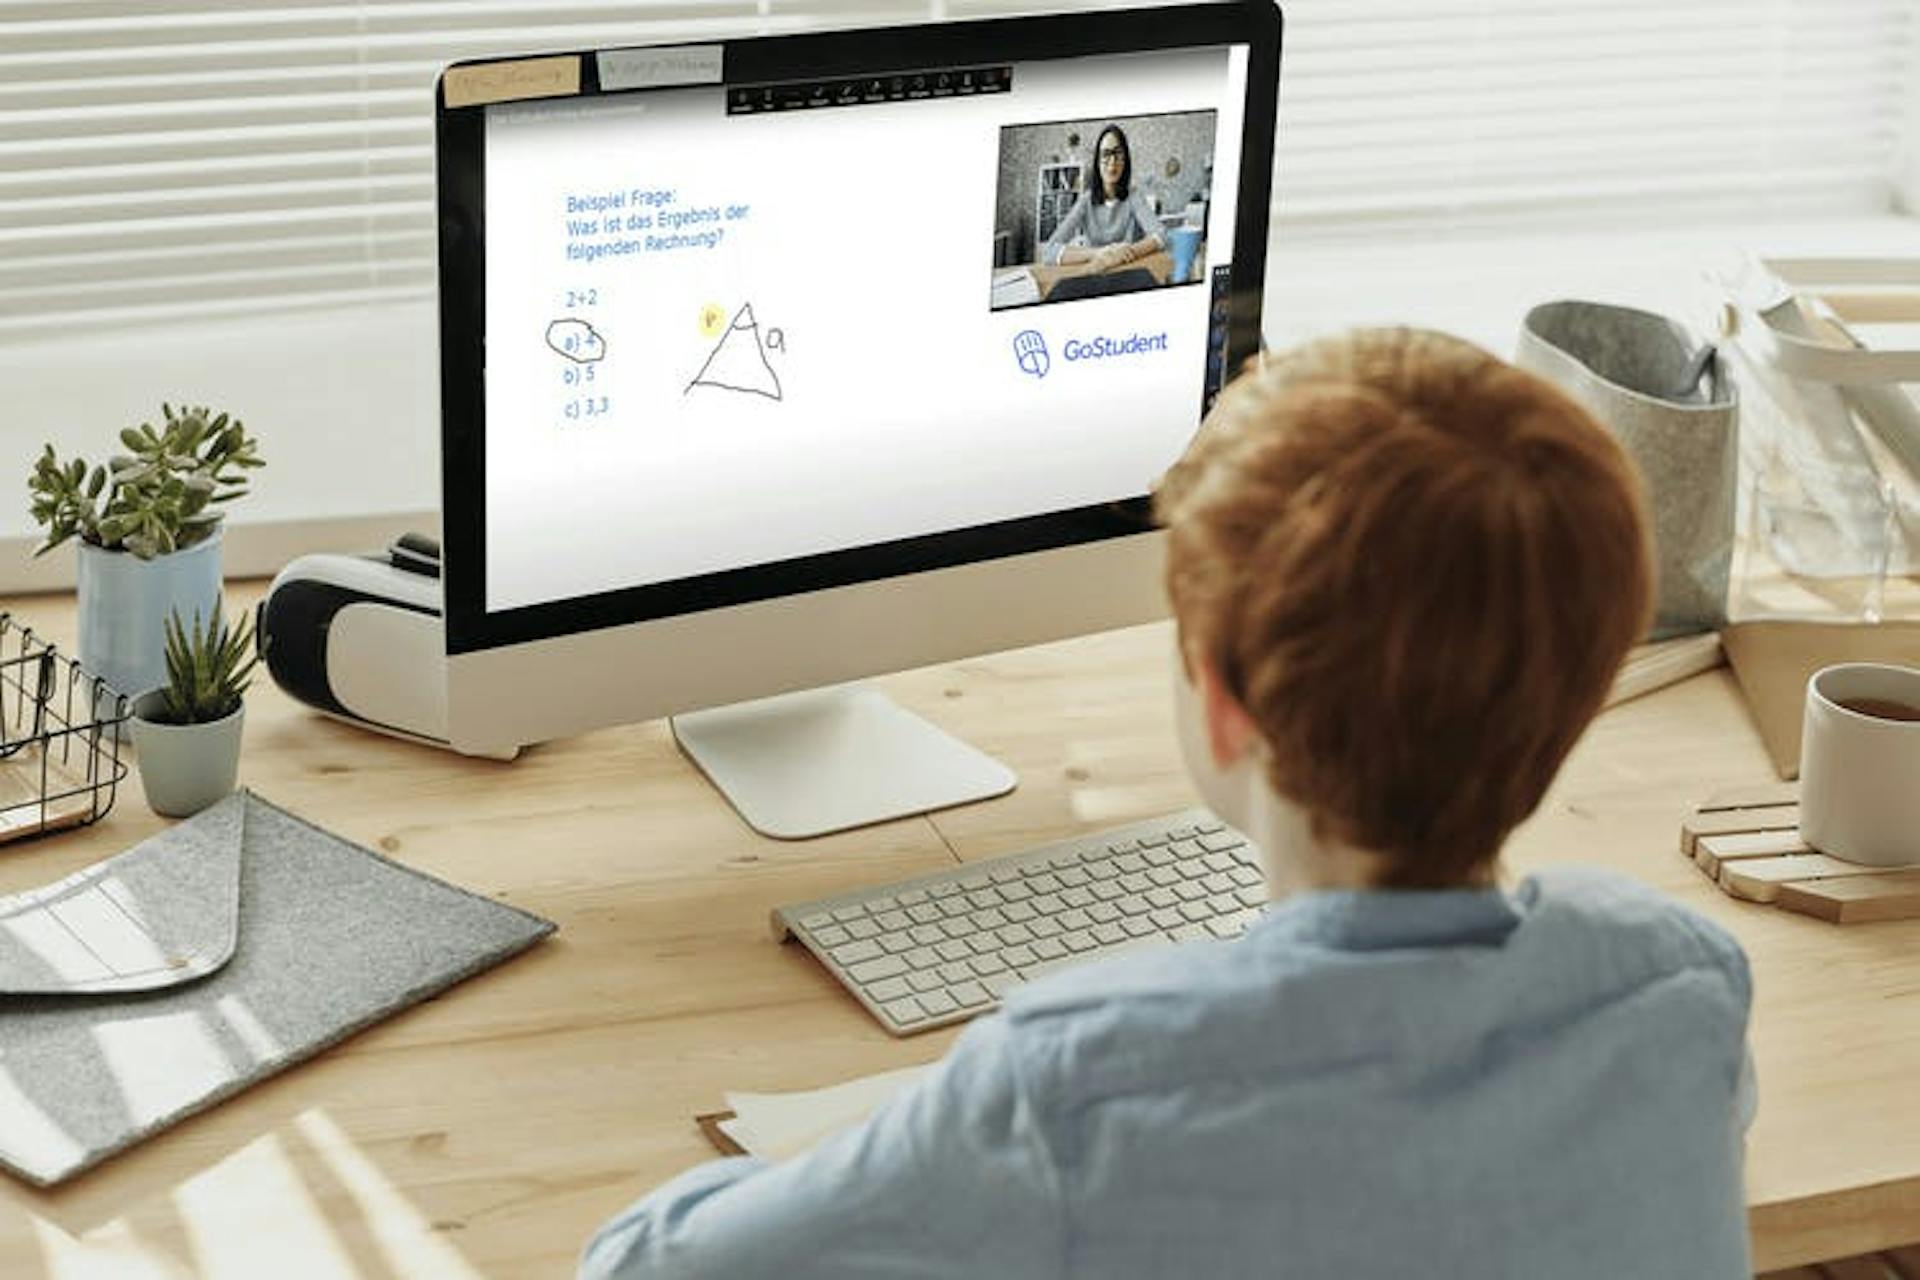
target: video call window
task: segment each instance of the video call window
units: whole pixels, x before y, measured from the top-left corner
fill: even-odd
[[[1001,128],[990,309],[996,310],[1193,283],[1205,280],[1206,235],[1218,112],[1207,110],[1005,126]]]

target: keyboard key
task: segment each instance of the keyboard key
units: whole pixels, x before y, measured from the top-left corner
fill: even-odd
[[[1263,880],[1262,874],[1256,867],[1240,864],[1227,874],[1237,884],[1243,886],[1252,886],[1261,884]]]
[[[1160,867],[1173,863],[1177,860],[1174,854],[1167,848],[1163,842],[1161,846],[1148,848],[1143,853],[1143,860],[1151,867]]]
[[[844,927],[847,933],[855,939],[870,939],[876,937],[880,931],[878,924],[870,919],[863,918],[848,922]]]
[[[1169,908],[1176,906],[1179,900],[1172,890],[1165,888],[1155,888],[1145,893],[1145,899],[1152,907]]]
[[[1089,927],[1093,922],[1087,912],[1077,909],[1062,912],[1056,918],[1064,929],[1083,929]]]
[[[832,914],[835,920],[844,924],[849,921],[862,918],[868,914],[864,903],[835,909]]]
[[[1122,929],[1131,937],[1140,937],[1157,934],[1162,931],[1148,918],[1144,916],[1130,916],[1120,921]]]
[[[942,913],[937,905],[929,902],[915,905],[910,907],[907,913],[911,919],[923,925],[928,925],[942,918]]]
[[[1118,919],[1120,914],[1118,909],[1112,902],[1097,902],[1092,904],[1086,909],[1086,913],[1091,920],[1100,923],[1107,923]]]
[[[925,1014],[914,997],[905,997],[883,1005],[882,1009],[892,1021],[899,1025],[909,1025],[925,1020]]]
[[[1209,853],[1201,860],[1205,866],[1217,873],[1223,873],[1238,865],[1238,860],[1228,854],[1222,853]]]
[[[1004,900],[999,892],[993,888],[987,888],[966,894],[968,901],[976,908],[988,908],[997,906]]]
[[[892,1001],[910,993],[910,988],[906,978],[895,977],[878,981],[869,985],[866,989],[869,998],[882,1003]]]
[[[990,882],[987,876],[983,874],[964,876],[958,883],[961,889],[967,891],[974,891],[986,888]]]
[[[929,1016],[939,1016],[953,1011],[959,1006],[943,991],[936,991],[921,994],[918,998],[920,1005]]]
[[[969,981],[957,984],[947,992],[957,1005],[964,1008],[972,1008],[986,1003],[991,999],[985,988],[978,983]]]
[[[884,951],[891,954],[901,953],[913,949],[916,944],[914,939],[908,933],[888,933],[875,939]]]
[[[1201,882],[1208,891],[1215,894],[1229,892],[1236,887],[1230,877],[1224,874],[1216,872],[1203,878]]]
[[[862,985],[881,979],[896,976],[907,972],[907,965],[899,956],[883,956],[883,957],[850,967],[847,974],[853,981]]]
[[[1206,889],[1197,883],[1189,881],[1183,881],[1172,887],[1176,896],[1185,901],[1192,901],[1206,897]]]
[[[1060,941],[1067,950],[1075,953],[1087,951],[1094,947],[1095,943],[1090,933],[1085,930],[1075,930],[1061,935]]]
[[[961,896],[956,895],[943,900],[939,905],[939,909],[943,917],[947,919],[962,918],[971,914],[973,907]]]
[[[1200,924],[1188,923],[1170,932],[1167,936],[1170,941],[1180,943],[1198,940],[1209,937],[1205,926]]]
[[[1148,878],[1153,884],[1163,887],[1171,886],[1180,882],[1182,876],[1171,866],[1159,866],[1151,869],[1147,874]]]
[[[1114,865],[1117,871],[1122,874],[1130,874],[1142,872],[1147,865],[1143,858],[1136,853],[1128,853],[1114,859]]]
[[[1224,824],[1214,819],[1209,818],[1195,824],[1195,829],[1202,834],[1209,834],[1222,831],[1226,829]]]
[[[1268,891],[1264,885],[1239,889],[1234,895],[1239,902],[1248,907],[1257,907],[1266,903],[1268,899]]]
[[[940,927],[944,939],[962,939],[978,931],[972,926],[971,919],[964,918],[957,918],[944,921]],[[934,945],[939,945],[937,940]]]
[[[1000,954],[1000,958],[1011,968],[1018,968],[1034,963],[1037,957],[1030,947],[1022,945],[1006,948]]]
[[[1115,854],[1130,854],[1140,847],[1139,839],[1126,839],[1110,843],[1107,847],[1109,851]]]
[[[1114,901],[1113,906],[1124,916],[1132,916],[1143,915],[1151,909],[1150,905],[1144,897],[1130,894]]]
[[[1006,966],[997,954],[975,957],[969,964],[975,974],[985,976],[1004,971]]]
[[[1048,861],[1048,865],[1056,871],[1063,869],[1078,867],[1079,858],[1077,854],[1069,852],[1052,856]]]
[[[1195,841],[1191,839],[1176,839],[1175,843],[1169,847],[1180,861],[1196,860],[1204,857],[1206,851]]]
[[[1157,909],[1150,913],[1149,918],[1155,925],[1164,930],[1171,931],[1183,925],[1184,919],[1177,910],[1169,907]]]
[[[908,890],[897,895],[897,901],[903,909],[913,905],[924,903],[929,899],[926,890]]]
[[[1194,825],[1171,828],[1168,833],[1173,840],[1178,841],[1191,840],[1199,834],[1199,827]]]
[[[916,942],[924,946],[931,946],[945,939],[946,935],[942,929],[933,925],[919,925],[909,931],[909,936]]]
[[[996,886],[1018,881],[1021,877],[1019,868],[1003,866],[997,866],[990,869],[988,873],[990,879]]]
[[[853,939],[842,926],[830,925],[823,928],[812,928],[813,939],[818,945],[829,948],[840,946]]]
[[[1035,891],[1024,881],[1016,881],[999,886],[998,891],[1004,900],[1010,904],[1019,903],[1034,896]]]
[[[976,913],[970,917],[971,921],[976,929],[987,930],[996,929],[1009,923],[1008,919],[999,909],[988,909]]]
[[[1021,902],[1013,902],[1000,909],[1008,921],[1022,923],[1035,919],[1038,914],[1031,906]]]
[[[1119,885],[1129,893],[1138,894],[1146,892],[1154,884],[1145,873],[1130,873],[1121,876],[1118,881]]]
[[[1002,943],[1009,945],[1031,942],[1035,936],[1026,926],[1019,924],[1009,924],[997,931],[997,935]]]
[[[972,951],[977,954],[990,954],[997,953],[1002,944],[994,933],[979,933],[971,936],[965,940]]]
[[[1060,895],[1062,902],[1069,907],[1079,908],[1087,906],[1095,900],[1090,892],[1084,889],[1071,888],[1063,891]]]
[[[1049,937],[1057,935],[1063,931],[1063,927],[1057,919],[1044,916],[1037,916],[1026,925],[1035,937]]]
[[[1033,899],[1031,905],[1038,914],[1044,917],[1051,917],[1056,916],[1065,909],[1065,905],[1057,893],[1047,893]]]
[[[1023,984],[1024,980],[1018,974],[1006,972],[992,975],[982,979],[982,985],[995,999],[1002,999],[1013,989]]]
[[[937,971],[939,977],[948,985],[971,980],[973,973],[969,965],[960,963],[949,963],[941,966]]]
[[[1208,905],[1200,901],[1188,901],[1182,903],[1179,909],[1180,914],[1188,921],[1201,922],[1211,918],[1215,914]]]
[[[1124,895],[1127,891],[1115,880],[1104,880],[1089,887],[1094,896],[1104,902],[1109,902]]]
[[[832,920],[831,914],[826,912],[816,912],[800,919],[799,924],[810,931],[817,931],[831,924]]]
[[[1211,852],[1225,852],[1246,843],[1237,836],[1223,830],[1217,833],[1202,834],[1197,842],[1201,847]]]
[[[923,947],[904,953],[902,959],[913,969],[929,969],[938,963],[939,957],[929,948]]]
[[[1060,870],[1056,875],[1063,886],[1069,888],[1088,884],[1090,877],[1086,871],[1078,867],[1071,867]]]
[[[1169,838],[1164,832],[1152,832],[1140,837],[1140,843],[1143,848],[1151,848],[1168,844]]]
[[[898,906],[898,898],[889,894],[866,899],[865,905],[871,915],[892,910]]]
[[[936,900],[945,899],[961,892],[960,884],[949,882],[937,882],[928,886],[927,891],[930,898]]]
[[[1067,950],[1057,938],[1046,938],[1033,941],[1031,948],[1034,954],[1042,960],[1056,959],[1068,954]]]
[[[1029,886],[1037,893],[1045,894],[1055,892],[1063,887],[1058,878],[1050,873],[1043,873],[1033,876],[1028,882]]]
[[[1236,899],[1229,895],[1217,894],[1205,900],[1205,904],[1217,915],[1224,915],[1233,913],[1239,909],[1240,905]]]
[[[1091,931],[1095,940],[1103,946],[1111,946],[1125,941],[1127,936],[1121,928],[1114,924],[1099,924]]]
[[[880,947],[872,941],[863,940],[846,944],[829,952],[832,959],[837,963],[846,966],[869,960],[882,954]]]
[[[897,931],[909,927],[912,922],[903,912],[892,910],[875,917],[876,921],[881,928],[888,931]]]
[[[946,985],[944,981],[935,970],[927,970],[914,972],[907,975],[907,981],[914,991],[921,992],[942,988]]]
[[[972,954],[971,949],[963,942],[950,939],[937,945],[934,949],[943,960],[950,961],[957,961],[966,959]]]

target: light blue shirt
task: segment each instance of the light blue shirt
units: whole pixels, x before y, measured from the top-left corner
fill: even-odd
[[[1512,891],[1312,892],[1292,897],[1235,943],[1195,943],[1058,974],[1012,993],[1002,1014],[974,1022],[939,1067],[865,1124],[779,1166],[743,1158],[707,1163],[667,1184],[608,1224],[587,1250],[583,1275],[740,1280],[899,1278],[1363,1277],[1750,1278],[1742,1173],[1744,1050],[1750,988],[1745,958],[1725,932],[1655,893],[1613,875],[1555,870]]]

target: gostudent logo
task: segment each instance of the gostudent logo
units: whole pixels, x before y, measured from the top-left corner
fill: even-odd
[[[1044,378],[1050,367],[1050,355],[1044,338],[1037,330],[1027,329],[1016,334],[1013,340],[1013,348],[1018,368],[1036,378]]]
[[[1133,333],[1123,338],[1104,335],[1087,340],[1069,339],[1063,347],[1063,355],[1069,362],[1123,357],[1167,350],[1167,334],[1163,331],[1156,334]]]

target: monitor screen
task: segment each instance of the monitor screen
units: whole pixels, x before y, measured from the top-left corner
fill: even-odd
[[[757,85],[714,85],[488,107],[485,120],[486,296],[486,610],[496,612],[1091,506],[1142,495],[1188,441],[1220,372],[1225,325],[1211,320],[1232,271],[1235,205],[1213,198],[1214,174],[1238,174],[1245,47],[1170,50]]]

